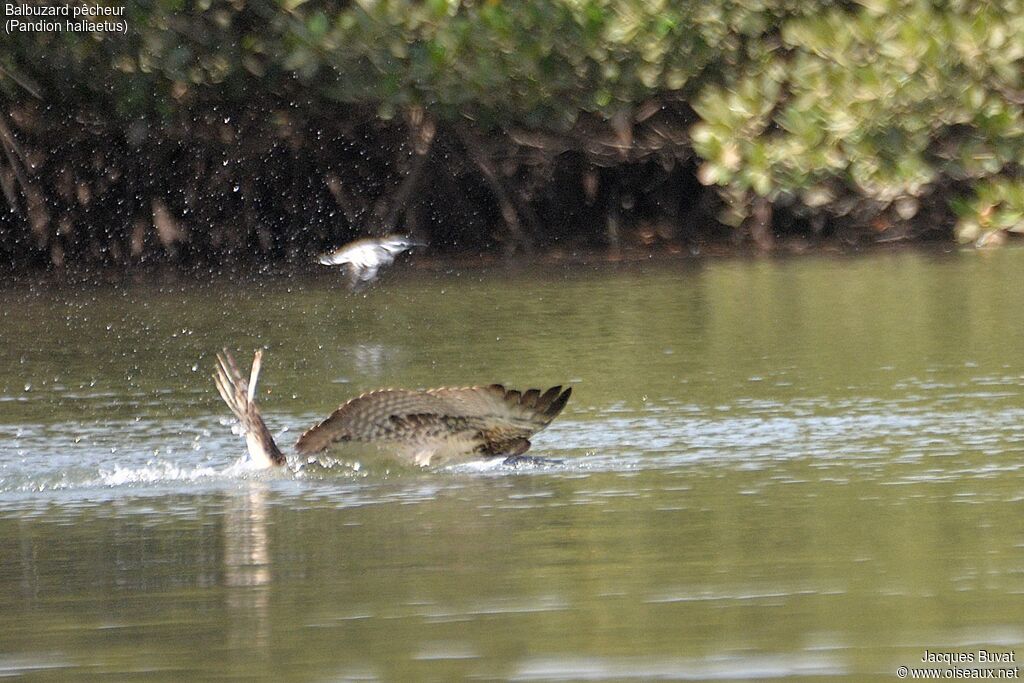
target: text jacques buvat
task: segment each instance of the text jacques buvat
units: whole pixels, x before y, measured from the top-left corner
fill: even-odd
[[[47,5],[4,3],[4,28],[7,33],[38,32],[106,32],[127,33],[127,22],[124,17],[125,11],[124,6],[110,6],[83,4],[79,5]]]

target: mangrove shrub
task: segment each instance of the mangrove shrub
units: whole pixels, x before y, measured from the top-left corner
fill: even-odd
[[[0,184],[7,210],[0,222],[0,254],[10,262],[131,262],[153,258],[215,260],[254,252],[294,259],[358,234],[407,229],[446,247],[527,249],[557,243],[618,245],[625,240],[696,243],[729,227],[767,247],[780,234],[868,241],[934,236],[977,240],[992,232],[1024,230],[1024,192],[1021,188],[1024,8],[1017,0],[987,2],[720,0],[696,3],[641,0],[387,0],[355,2],[307,0],[159,0],[125,3],[128,32],[21,31],[7,35],[0,59]]]

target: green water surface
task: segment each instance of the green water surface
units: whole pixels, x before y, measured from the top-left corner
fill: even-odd
[[[0,288],[0,674],[35,679],[258,680],[896,680],[896,667],[919,664],[923,652],[1024,651],[1024,318],[1021,303],[1024,250],[762,260],[678,261],[621,266],[507,267],[393,271],[366,293],[350,295],[335,274],[137,284]],[[246,356],[258,345],[267,349],[259,401],[282,447],[348,397],[381,386],[420,387],[500,382],[520,387],[572,384],[575,394],[562,416],[534,440],[534,452],[563,463],[515,468],[487,465],[400,472],[362,463],[292,461],[283,473],[254,472],[210,380],[214,353],[224,345]]]

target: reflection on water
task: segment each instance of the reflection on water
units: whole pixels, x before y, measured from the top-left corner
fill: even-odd
[[[796,677],[829,677],[845,675],[846,671],[825,653],[808,653],[795,656],[734,656],[726,655],[702,659],[668,658],[660,659],[629,657],[618,659],[600,658],[528,659],[520,663],[510,677],[512,681],[648,680],[765,680]]]
[[[1019,517],[1024,488],[1024,329],[1016,294],[1024,252],[881,255],[862,259],[649,264],[611,269],[415,274],[352,298],[331,279],[211,283],[161,289],[142,286],[0,292],[0,674],[57,680],[72,676],[302,680],[646,680],[887,678],[925,650],[1009,649],[1024,657],[1024,584]],[[519,469],[471,463],[438,471],[365,469],[343,462],[311,463],[293,458],[286,472],[253,470],[209,379],[214,352],[225,344],[243,351],[268,346],[260,400],[282,446],[347,398],[377,386],[573,383],[575,392],[564,414],[535,440],[535,452],[564,463]]]
[[[256,653],[265,653],[270,637],[269,602],[270,598],[271,564],[267,528],[267,486],[261,482],[254,482],[247,490],[227,498],[223,526],[224,548],[224,583],[228,588],[226,597],[231,626],[229,646],[233,651],[247,651],[254,648]]]

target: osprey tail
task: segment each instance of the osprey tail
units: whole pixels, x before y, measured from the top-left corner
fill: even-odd
[[[277,446],[265,424],[254,400],[256,385],[261,366],[262,350],[256,350],[248,381],[243,377],[230,353],[226,349],[221,353],[216,354],[218,363],[214,377],[219,394],[239,421],[245,434],[248,451],[253,461],[264,467],[286,464],[286,458]]]

